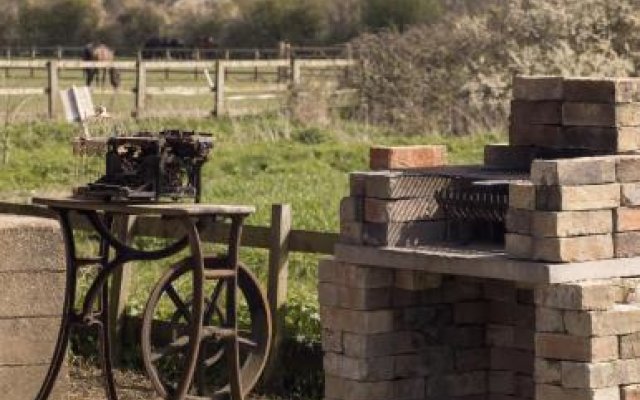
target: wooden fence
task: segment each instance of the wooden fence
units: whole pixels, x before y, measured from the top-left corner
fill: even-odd
[[[359,63],[352,59],[297,59],[251,60],[181,61],[123,61],[103,62],[72,60],[0,60],[0,71],[4,70],[7,77],[11,70],[46,70],[46,87],[0,87],[0,96],[10,96],[47,95],[47,115],[52,119],[60,117],[60,72],[64,70],[82,71],[88,68],[111,68],[135,73],[135,86],[128,92],[134,94],[131,114],[136,117],[169,116],[185,115],[180,111],[167,114],[158,114],[147,108],[148,96],[194,96],[211,95],[214,101],[214,109],[197,116],[233,116],[251,114],[262,111],[262,107],[244,108],[233,106],[241,101],[259,103],[268,100],[287,100],[292,94],[304,91],[303,70],[330,70],[344,73],[344,83],[352,82]],[[168,76],[171,71],[192,72],[196,75],[204,73],[210,81],[208,86],[195,87],[175,86],[153,87],[148,84],[148,73],[162,71]],[[349,107],[355,106],[359,103],[358,90],[354,87],[346,87],[338,85],[330,94],[330,104],[336,107],[344,106]],[[227,81],[228,75],[235,71],[249,72],[255,76],[255,82],[249,85],[234,85]],[[262,83],[257,81],[261,71],[274,71],[277,76],[275,83]],[[96,92],[103,94],[125,94],[124,91],[101,90]]]
[[[292,229],[291,207],[286,204],[274,204],[272,208],[271,222],[269,227],[248,225],[243,228],[242,246],[268,250],[269,254],[268,263],[267,297],[272,315],[274,332],[274,347],[272,353],[277,359],[278,349],[282,338],[286,308],[289,254],[293,252],[333,255],[333,248],[338,239],[338,234],[334,233],[299,230]],[[129,294],[129,286],[131,278],[131,269],[125,269],[112,280],[112,298],[111,309],[113,325],[110,329],[116,337],[120,337],[126,316],[125,307]],[[131,237],[179,238],[180,232],[170,228],[157,217],[138,217],[131,229]],[[0,202],[0,214],[11,214],[52,218],[57,216],[47,209],[39,206]],[[202,241],[220,243],[227,240],[229,225],[218,225],[215,229],[202,232]],[[91,231],[92,229],[86,219],[76,217],[71,223],[78,229]],[[115,353],[120,352],[116,345]],[[117,344],[121,341],[113,341]]]

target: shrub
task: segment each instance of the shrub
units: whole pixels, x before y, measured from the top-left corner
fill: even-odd
[[[635,74],[635,57],[631,52],[639,43],[640,20],[637,16],[640,6],[632,0],[609,1],[605,0],[513,0],[492,6],[482,12],[449,15],[441,22],[428,26],[416,26],[403,33],[392,31],[364,35],[353,42],[365,60],[363,91],[368,103],[371,120],[401,126],[405,132],[435,132],[456,134],[505,128],[512,77],[516,74],[600,75],[614,76]]]

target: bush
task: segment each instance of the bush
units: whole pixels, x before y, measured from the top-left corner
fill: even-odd
[[[456,134],[501,129],[506,127],[512,77],[516,74],[535,74],[624,76],[634,74],[636,57],[631,51],[639,45],[640,21],[637,16],[640,6],[633,0],[610,2],[606,0],[514,0],[489,7],[481,12],[450,15],[435,25],[413,27],[402,33],[387,31],[376,35],[366,34],[354,42],[366,62],[363,90],[369,105],[370,118],[374,121],[401,126],[405,132],[435,132]]]

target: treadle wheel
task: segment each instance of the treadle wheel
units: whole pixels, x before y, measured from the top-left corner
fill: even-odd
[[[158,393],[164,398],[172,398],[184,366],[189,338],[191,300],[179,292],[190,293],[192,284],[190,259],[184,259],[171,267],[163,276],[154,288],[144,312],[141,341],[144,365],[148,375]],[[225,353],[224,341],[229,339],[232,330],[222,328],[226,319],[225,295],[228,279],[213,278],[217,272],[226,269],[225,260],[218,258],[205,258],[205,301],[203,334],[196,372],[186,400],[230,399],[229,376]],[[240,378],[244,396],[252,390],[260,377],[266,363],[271,343],[271,320],[267,302],[257,280],[243,264],[238,267],[237,310],[240,357]]]

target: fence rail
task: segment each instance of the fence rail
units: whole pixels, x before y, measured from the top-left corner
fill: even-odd
[[[219,116],[243,115],[262,111],[262,107],[246,108],[238,107],[234,110],[229,103],[241,101],[252,101],[262,105],[265,100],[279,99],[284,100],[293,93],[304,90],[303,71],[326,71],[342,73],[343,78],[336,82],[337,86],[330,94],[330,107],[353,107],[359,104],[358,92],[353,83],[359,63],[352,59],[322,59],[232,60],[198,61],[118,61],[106,62],[71,60],[0,60],[0,70],[5,70],[6,76],[12,70],[42,70],[46,70],[47,78],[46,87],[0,87],[0,95],[4,96],[47,95],[48,117],[54,120],[61,115],[59,107],[60,73],[64,70],[105,69],[112,68],[122,71],[129,71],[135,73],[135,85],[130,90],[108,91],[103,90],[99,93],[110,94],[130,94],[134,96],[131,114],[136,117],[159,116],[147,107],[147,97],[152,96],[195,96],[212,95],[213,109],[203,113]],[[162,71],[168,76],[171,71],[178,71],[192,73],[196,76],[206,73],[210,83],[199,87],[178,86],[164,87],[154,87],[149,85],[148,73]],[[241,74],[249,78],[248,86],[239,86],[230,81],[229,74]],[[268,76],[276,82],[260,82],[260,76]],[[177,111],[176,115],[182,115],[183,111]]]
[[[225,59],[271,59],[292,57],[309,59],[322,58],[351,58],[353,54],[352,46],[348,44],[329,46],[298,46],[282,42],[275,48],[226,48],[216,47],[212,48],[192,47],[155,47],[146,49],[132,48],[115,48],[115,54],[122,57],[137,58],[147,57],[153,59],[206,59],[210,60]],[[71,58],[82,58],[85,48],[81,46],[49,46],[41,47],[19,46],[17,47],[0,47],[0,57],[8,59],[19,59],[54,58],[58,59]]]
[[[290,206],[286,204],[273,204],[270,226],[244,226],[241,246],[268,250],[269,254],[267,289],[267,297],[272,314],[274,333],[274,343],[270,365],[277,363],[279,348],[284,330],[288,281],[288,271],[289,253],[296,252],[328,255],[333,254],[333,248],[338,239],[337,233],[296,230],[291,228],[292,219]],[[120,271],[113,281],[111,291],[113,301],[110,305],[112,318],[111,331],[122,335],[122,327],[126,318],[125,307],[129,293],[131,270]],[[135,237],[178,238],[179,232],[171,228],[158,217],[138,217],[128,233],[128,239]],[[57,218],[55,214],[46,208],[32,205],[0,202],[0,214],[10,214],[51,218]],[[204,231],[201,236],[203,241],[220,243],[228,239],[229,225],[222,224]],[[87,220],[79,216],[72,216],[72,225],[77,229],[88,231],[93,229]],[[115,341],[114,355],[120,354],[119,341]]]

